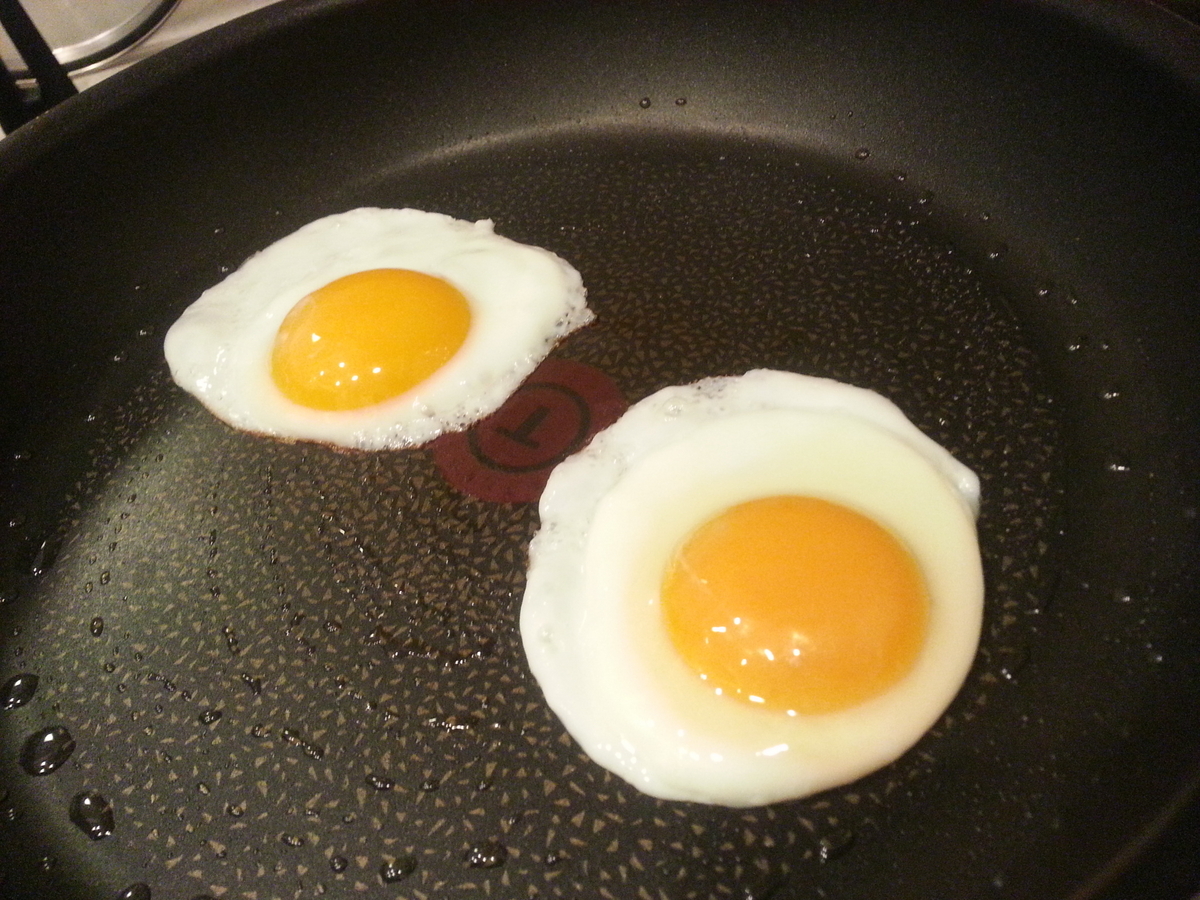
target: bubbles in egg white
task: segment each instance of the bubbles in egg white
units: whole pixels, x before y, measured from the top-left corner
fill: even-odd
[[[421,444],[445,432],[459,430],[498,408],[560,339],[592,320],[580,274],[556,254],[496,235],[491,220],[467,222],[420,210],[362,208],[316,220],[264,249],[189,306],[166,334],[164,349],[174,379],[218,417],[237,428],[290,439],[304,439],[360,449],[398,448]],[[473,318],[464,344],[446,365],[415,388],[391,400],[358,410],[322,411],[303,407],[285,398],[271,378],[271,349],[281,322],[296,303],[319,288],[348,274],[382,268],[409,269],[440,277],[465,294]]]
[[[977,650],[982,615],[983,579],[974,524],[979,501],[977,477],[911,424],[893,404],[873,392],[827,380],[783,372],[759,370],[662,390],[640,402],[582,451],[555,468],[540,502],[541,529],[532,542],[520,626],[528,662],[551,707],[592,759],[651,796],[742,807],[800,797],[852,781],[896,759],[936,722],[959,689]],[[860,511],[888,529],[905,544],[921,569],[930,595],[927,638],[909,674],[883,693],[849,709],[817,715],[789,715],[713,694],[677,656],[662,623],[658,593],[673,550],[698,526],[733,505],[756,498],[786,494],[819,497]]]

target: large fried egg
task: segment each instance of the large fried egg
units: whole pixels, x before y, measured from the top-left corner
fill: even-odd
[[[520,627],[528,662],[551,707],[590,758],[653,797],[745,807],[796,798],[850,782],[898,758],[938,720],[960,688],[977,650],[983,606],[983,579],[975,528],[979,482],[974,474],[910,423],[896,406],[875,393],[833,381],[777,371],[758,370],[662,390],[631,407],[620,420],[554,470],[540,501],[541,528],[532,542]]]
[[[399,448],[422,444],[445,432],[462,429],[498,408],[560,339],[591,320],[580,273],[555,254],[496,235],[491,220],[468,222],[420,210],[362,208],[316,220],[264,249],[189,306],[166,334],[164,349],[174,379],[219,418],[238,428],[288,439],[302,439],[361,449]]]

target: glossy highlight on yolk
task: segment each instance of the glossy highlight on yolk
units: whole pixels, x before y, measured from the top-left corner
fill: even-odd
[[[306,296],[287,314],[277,334],[271,358],[271,374],[280,391],[294,403],[317,410],[336,411],[360,409],[399,396],[421,383],[448,362],[463,344],[471,323],[470,306],[461,292],[443,279],[423,273],[404,269],[374,269],[341,277]]]
[[[850,708],[882,693],[902,678],[913,665],[926,635],[929,603],[925,582],[914,559],[893,535],[871,519],[840,505],[812,497],[776,496],[735,505],[699,527],[685,541],[669,565],[660,594],[668,635],[683,658],[716,692],[791,714],[819,714]]]

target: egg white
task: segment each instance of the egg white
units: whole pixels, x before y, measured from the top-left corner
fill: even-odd
[[[420,210],[362,208],[316,220],[264,249],[190,305],[165,335],[164,350],[173,378],[218,417],[236,428],[289,439],[302,439],[361,449],[399,448],[422,444],[445,432],[459,430],[497,409],[547,354],[557,341],[592,320],[580,274],[556,254],[496,235],[491,220],[467,222]],[[410,391],[383,403],[357,410],[321,411],[303,407],[283,396],[269,374],[272,345],[283,318],[304,296],[345,275],[378,268],[410,269],[443,278],[461,291],[469,302],[472,320],[464,345],[441,370]]]
[[[715,378],[661,391],[641,401],[579,453],[555,468],[540,502],[541,528],[533,540],[520,626],[529,665],[555,714],[593,760],[652,796],[742,807],[801,797],[854,780],[896,759],[937,721],[958,691],[976,653],[983,609],[983,578],[974,524],[978,506],[978,482],[974,474],[912,425],[893,404],[871,391],[791,373],[757,370],[740,377]],[[820,715],[789,715],[714,694],[676,654],[663,625],[659,600],[661,580],[674,550],[695,528],[736,503],[782,493],[818,497],[856,509],[888,528],[914,555],[927,582],[931,602],[927,639],[910,672],[888,691],[851,709]]]

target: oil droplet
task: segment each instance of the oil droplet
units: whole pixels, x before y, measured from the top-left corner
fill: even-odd
[[[335,855],[330,860],[330,867],[333,872],[338,873],[344,872],[348,868],[349,862],[346,858],[339,855]]]
[[[1119,588],[1114,590],[1113,597],[1116,602],[1123,604],[1128,604],[1132,602],[1133,598],[1131,592]]]
[[[98,637],[102,635],[104,628],[104,621],[102,617],[96,616],[91,620],[90,627],[90,632],[94,637]]]
[[[393,779],[372,774],[366,777],[367,784],[377,791],[385,791],[390,790],[394,787],[394,783]]]
[[[32,558],[29,565],[29,573],[35,577],[39,577],[46,573],[53,565],[60,549],[61,539],[52,536],[42,541]]]
[[[40,678],[34,673],[21,673],[10,678],[0,689],[0,709],[8,710],[22,706],[29,702],[35,694]]]
[[[230,816],[234,818],[239,818],[243,816],[245,812],[245,806],[240,804],[236,805],[231,803],[226,805],[225,811]]]
[[[496,868],[502,866],[508,858],[508,851],[503,845],[496,841],[488,841],[470,848],[465,855],[465,861],[471,868]]]
[[[440,787],[440,780],[436,778],[432,777],[424,780],[420,785],[420,790],[427,792],[437,791]]]
[[[220,720],[223,714],[221,710],[217,709],[209,709],[202,713],[198,718],[199,722],[204,725],[211,725]]]
[[[1026,666],[1029,660],[1029,653],[1022,648],[1014,648],[1006,647],[999,650],[998,655],[1000,666],[999,670],[1001,677],[1010,682],[1016,682],[1018,673]]]
[[[121,891],[117,894],[115,900],[151,900],[152,894],[150,887],[145,883],[140,882],[132,884]]]
[[[855,152],[853,157],[857,160],[866,160],[870,155],[870,149],[865,147],[860,147]]]
[[[76,743],[68,730],[61,726],[55,726],[34,733],[28,737],[21,751],[19,759],[21,767],[30,775],[39,776],[50,774],[62,765],[70,756],[76,747]]]
[[[1118,475],[1124,475],[1129,473],[1132,467],[1128,458],[1120,455],[1113,455],[1106,460],[1105,469],[1110,473]]]
[[[283,728],[280,733],[281,738],[288,744],[293,746],[297,746],[309,757],[315,759],[322,759],[324,755],[324,748],[310,743],[303,739],[294,729],[288,728]]]
[[[253,677],[248,673],[241,673],[240,679],[250,690],[255,697],[261,695],[262,689],[262,679],[259,677]]]
[[[1130,466],[1128,457],[1118,454],[1114,454],[1104,461],[1104,471],[1114,475],[1127,475],[1133,471],[1133,466]]]
[[[477,724],[477,719],[473,717],[461,717],[453,714],[443,718],[434,717],[426,720],[428,726],[450,733],[464,733],[473,730]]]
[[[773,900],[778,894],[784,883],[784,879],[780,877],[764,885],[755,887],[748,887],[744,889],[743,900]]]
[[[174,693],[177,688],[176,684],[170,678],[154,673],[147,676],[147,680],[161,683],[162,689],[168,693]],[[138,654],[135,654],[135,659],[138,659]]]
[[[552,867],[558,865],[561,860],[561,856],[556,852],[552,851],[547,853],[544,859],[544,864],[548,867]]]
[[[84,791],[75,795],[70,806],[70,820],[94,842],[110,836],[114,833],[115,825],[113,808],[107,799],[95,791]]]
[[[652,103],[651,98],[647,97],[643,97],[639,102],[639,106],[643,109],[647,109],[651,107]]]
[[[682,106],[686,105],[687,101],[687,97],[677,97],[674,102],[676,106]]]
[[[284,844],[290,847],[296,848],[304,845],[304,839],[300,837],[292,835],[288,833],[282,833],[279,840]]]
[[[852,847],[855,841],[855,833],[848,829],[838,829],[829,833],[820,839],[818,843],[818,856],[822,863],[829,862],[842,856]]]
[[[54,870],[58,863],[57,858],[51,855],[48,855],[41,858],[40,865],[43,871],[50,872]]]
[[[411,856],[406,856],[384,863],[379,870],[380,879],[385,884],[395,884],[410,876],[417,868],[417,860]]]

